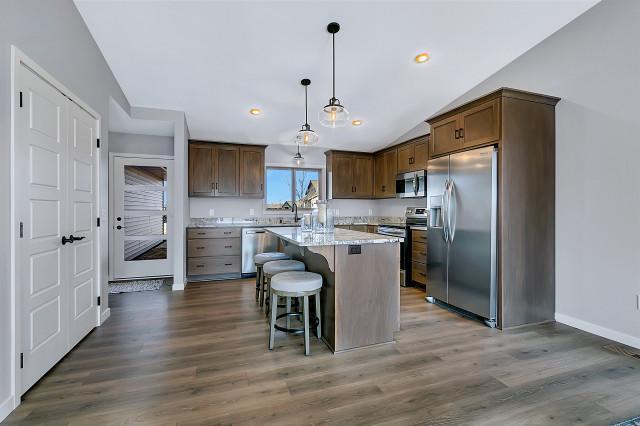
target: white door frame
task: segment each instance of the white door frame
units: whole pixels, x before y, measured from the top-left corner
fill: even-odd
[[[154,155],[123,153],[109,152],[109,201],[108,205],[109,215],[108,219],[109,233],[109,280],[116,280],[115,275],[115,223],[113,222],[115,202],[115,178],[114,161],[115,157],[126,158],[151,159],[168,160],[174,160],[174,156],[160,155]],[[172,223],[175,200],[173,196],[173,170],[168,170],[168,176],[167,194],[169,198],[167,215]],[[168,246],[174,244],[173,239],[175,236],[167,239],[168,251],[173,253],[173,246]],[[156,277],[166,277],[173,276],[173,269],[169,275],[160,275]],[[173,232],[173,224],[170,222],[169,233]],[[151,278],[157,276],[150,276],[144,278]],[[173,262],[173,258],[169,261]]]
[[[10,208],[11,224],[10,253],[11,323],[11,352],[14,354],[11,367],[13,406],[14,410],[20,403],[22,384],[22,378],[20,364],[20,354],[22,345],[21,320],[21,311],[20,302],[22,298],[19,284],[20,280],[19,271],[16,267],[18,259],[17,243],[19,238],[20,218],[16,214],[16,136],[16,108],[19,103],[19,89],[16,84],[17,74],[22,67],[32,72],[49,84],[97,120],[97,134],[101,135],[101,115],[85,103],[45,70],[27,56],[15,46],[11,45],[11,143],[10,147],[11,155],[10,175],[11,177]],[[100,235],[99,228],[95,227],[95,248],[94,261],[95,269],[94,282],[96,295],[101,295]],[[97,183],[96,190],[97,201],[96,201],[98,216],[100,211],[100,148],[97,148],[97,159],[94,177]],[[101,306],[96,306],[95,311],[96,326],[100,326]]]

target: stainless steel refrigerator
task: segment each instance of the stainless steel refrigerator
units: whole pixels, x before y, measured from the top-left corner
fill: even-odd
[[[496,258],[497,206],[497,152],[495,147],[487,147],[430,160],[427,169],[427,205],[430,214],[427,241],[427,258],[428,296],[481,317],[490,326],[495,326],[497,313],[497,262]]]

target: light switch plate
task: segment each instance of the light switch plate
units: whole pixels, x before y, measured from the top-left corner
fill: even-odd
[[[211,217],[215,216],[215,209],[211,208],[210,210],[209,208],[209,216],[213,216]]]

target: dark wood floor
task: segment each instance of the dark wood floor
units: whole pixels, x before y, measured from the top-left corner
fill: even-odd
[[[413,288],[402,289],[402,325],[396,343],[334,356],[314,338],[312,357],[304,357],[301,337],[278,335],[276,351],[267,351],[267,323],[254,302],[252,281],[192,284],[184,292],[156,291],[110,296],[111,318],[89,336],[26,395],[21,406],[5,421],[11,424],[292,424],[330,423],[351,424],[490,424],[608,424],[640,414],[640,360],[615,352],[612,342],[557,324],[527,327],[506,332],[496,331],[425,302],[423,292]]]

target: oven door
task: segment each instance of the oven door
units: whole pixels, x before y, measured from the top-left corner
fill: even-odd
[[[425,171],[418,171],[397,175],[396,184],[396,193],[398,198],[416,198],[425,197]]]

